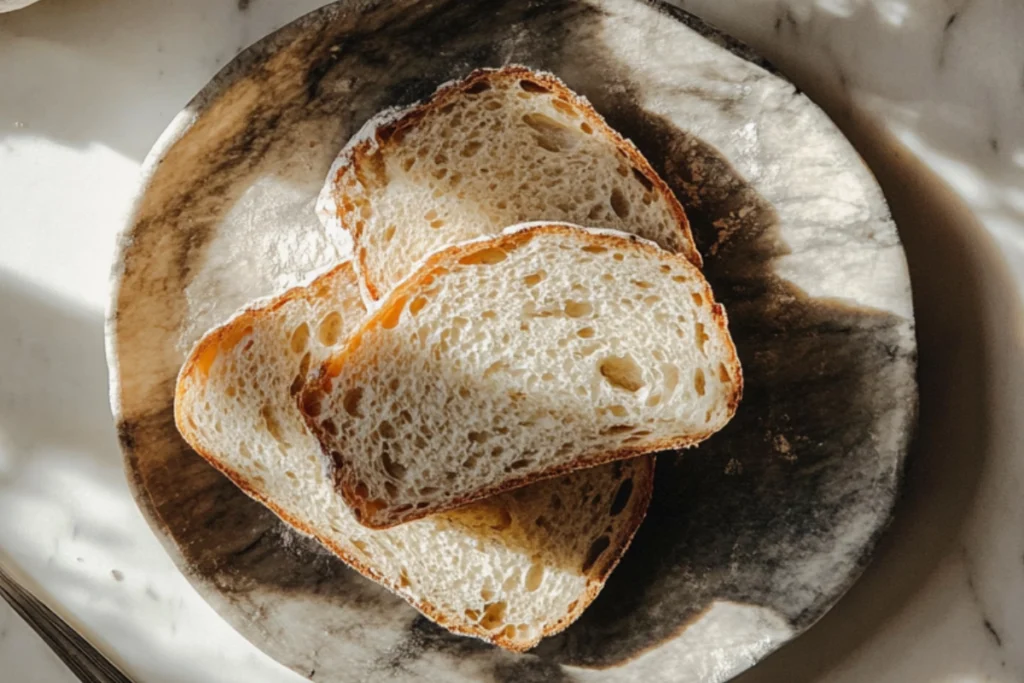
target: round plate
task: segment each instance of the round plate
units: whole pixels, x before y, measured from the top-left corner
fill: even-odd
[[[818,108],[741,46],[683,13],[633,0],[506,0],[490,3],[402,0],[337,3],[306,16],[238,55],[175,120],[147,160],[144,186],[121,244],[108,329],[113,401],[130,480],[140,506],[180,568],[217,611],[255,644],[294,670],[317,680],[646,681],[721,681],[746,668],[815,622],[857,578],[891,515],[916,409],[915,346],[909,281],[901,246],[880,189],[851,146]],[[176,433],[172,413],[173,387],[183,356],[202,333],[249,300],[275,292],[339,257],[313,215],[313,202],[335,153],[369,116],[388,106],[409,103],[475,68],[514,62],[553,72],[586,97],[653,162],[685,204],[706,259],[706,274],[727,311],[746,375],[746,396],[733,423],[698,449],[659,457],[654,501],[630,550],[598,599],[576,624],[526,655],[515,655],[445,631],[284,525],[196,456]]]

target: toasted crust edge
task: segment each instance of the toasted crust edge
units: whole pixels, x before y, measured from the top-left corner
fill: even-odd
[[[512,64],[499,68],[486,68],[476,69],[462,79],[442,85],[426,100],[397,111],[389,110],[376,126],[370,120],[371,130],[360,132],[358,141],[339,156],[348,157],[336,166],[328,181],[332,187],[332,196],[342,176],[349,172],[357,172],[371,151],[388,152],[390,147],[399,144],[400,133],[414,126],[431,111],[443,106],[477,83],[484,81],[509,81],[526,78],[537,81],[550,88],[557,97],[567,99],[577,106],[586,121],[609,138],[617,147],[665,199],[676,221],[682,246],[680,251],[698,270],[703,265],[701,256],[694,240],[686,213],[675,194],[634,144],[609,125],[604,118],[585,97],[577,94],[555,75],[545,72],[539,72],[522,65]],[[342,210],[339,196],[334,196],[337,217],[340,224],[353,238],[356,269],[365,290],[372,300],[379,300],[383,294],[379,284],[369,281],[364,249],[360,249],[361,233],[356,224],[350,221],[348,213]]]
[[[327,365],[344,363],[360,344],[362,334],[389,316],[393,308],[420,289],[422,283],[438,270],[470,254],[489,248],[517,247],[540,234],[584,235],[596,245],[608,245],[613,248],[625,246],[644,250],[660,259],[674,261],[694,269],[704,284],[704,295],[711,304],[713,318],[728,342],[729,354],[725,361],[728,373],[734,381],[734,390],[727,403],[727,413],[722,428],[731,420],[739,406],[743,390],[743,375],[737,352],[728,329],[728,320],[724,307],[715,301],[712,290],[700,271],[683,255],[665,251],[653,243],[631,234],[589,230],[563,223],[536,222],[513,231],[486,238],[472,240],[437,251],[428,256],[417,270],[393,289],[386,300],[364,320],[342,349],[321,365],[317,374],[299,394],[300,410],[310,429],[320,443],[324,456],[333,460],[330,449],[324,442],[325,437],[316,419],[306,414],[302,408],[312,383],[322,392],[327,391],[331,379],[327,371]],[[356,513],[358,522],[371,529],[384,529],[452,509],[542,480],[615,461],[666,451],[691,447],[707,439],[719,430],[707,430],[684,438],[660,440],[644,447],[632,447],[604,452],[487,487],[455,499],[449,503],[389,516],[376,514],[345,480],[340,465],[336,463],[336,487],[343,499]]]
[[[316,540],[355,571],[402,598],[415,609],[451,632],[485,641],[512,652],[524,652],[534,647],[544,638],[562,631],[575,621],[598,595],[611,572],[624,555],[646,514],[653,491],[654,479],[654,456],[645,456],[634,476],[634,490],[629,503],[631,514],[629,519],[621,524],[619,536],[611,547],[614,551],[606,554],[589,572],[585,589],[577,599],[575,607],[553,623],[544,627],[539,636],[528,641],[518,641],[482,629],[458,615],[447,615],[428,602],[419,600],[401,590],[399,585],[357,559],[340,546],[314,531],[308,523],[294,517],[251,487],[240,473],[221,462],[218,457],[204,447],[201,438],[188,427],[185,397],[190,384],[201,382],[196,376],[198,361],[205,350],[220,342],[236,327],[273,312],[292,300],[314,298],[321,292],[324,281],[352,263],[346,260],[304,286],[294,287],[264,304],[244,309],[224,324],[205,334],[192,349],[177,378],[174,399],[174,420],[179,433],[193,450],[249,497],[267,507],[281,520],[301,533]]]

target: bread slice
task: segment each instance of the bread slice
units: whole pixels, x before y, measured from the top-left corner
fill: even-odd
[[[319,445],[304,424],[294,399],[307,374],[331,353],[364,316],[352,266],[345,262],[304,288],[294,289],[264,305],[247,310],[202,338],[181,371],[176,393],[175,416],[181,434],[205,459],[288,523],[317,540],[358,571],[394,591],[434,621],[460,633],[478,637],[511,650],[525,650],[571,623],[596,596],[643,518],[651,492],[654,465],[650,457],[610,465],[543,482],[454,511],[384,531],[373,531],[359,524],[335,491],[333,465],[320,455]]]
[[[340,492],[362,524],[375,528],[389,527],[558,474],[655,451],[694,445],[723,427],[734,414],[741,394],[741,370],[723,312],[699,270],[683,257],[624,233],[595,232],[559,223],[521,227],[494,238],[473,241],[437,252],[394,291],[329,360],[302,393],[301,411],[339,473]]]
[[[378,300],[410,272],[415,262],[434,250],[475,237],[496,234],[509,225],[537,220],[562,221],[638,234],[701,265],[685,214],[673,193],[634,146],[609,127],[586,100],[574,94],[556,77],[518,65],[495,70],[477,70],[461,81],[441,87],[428,101],[404,110],[387,112],[369,121],[341,153],[330,174],[318,205],[320,213],[348,232],[354,244],[358,270],[368,299]]]

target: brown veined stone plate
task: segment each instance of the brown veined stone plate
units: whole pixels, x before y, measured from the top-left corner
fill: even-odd
[[[823,112],[744,47],[678,10],[634,0],[503,0],[485,3],[398,0],[335,3],[302,18],[239,54],[176,118],[148,158],[141,194],[120,245],[108,330],[113,402],[129,477],[138,503],[181,570],[222,616],[260,648],[289,667],[316,680],[577,681],[722,681],[740,672],[817,621],[857,578],[891,516],[916,410],[915,344],[910,285],[902,249],[881,190],[854,150]],[[746,396],[733,423],[697,450],[659,456],[654,501],[635,541],[602,593],[576,624],[522,656],[446,632],[282,523],[196,456],[176,433],[172,415],[173,386],[185,354],[201,333],[253,298],[269,295],[339,258],[313,213],[314,198],[337,151],[368,117],[388,106],[412,102],[475,68],[514,62],[554,72],[584,96],[647,155],[688,208],[716,295],[725,303],[746,375]]]

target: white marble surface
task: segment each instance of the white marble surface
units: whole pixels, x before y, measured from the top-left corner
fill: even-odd
[[[828,109],[861,146],[891,198],[908,250],[918,308],[923,392],[922,429],[897,521],[864,579],[810,632],[740,678],[746,683],[810,680],[821,682],[1004,683],[1024,680],[1024,426],[1024,336],[1019,297],[1024,281],[1024,4],[1010,0],[692,0],[682,3],[760,48]],[[128,210],[143,155],[179,108],[242,47],[321,3],[314,0],[48,0],[0,17],[0,549],[54,607],[79,624],[138,681],[295,681],[299,679],[248,645],[208,608],[174,569],[129,498],[107,404],[102,322],[113,237]],[[73,681],[72,676],[17,617],[0,605],[0,677],[5,681]],[[976,368],[969,377],[949,367]]]

